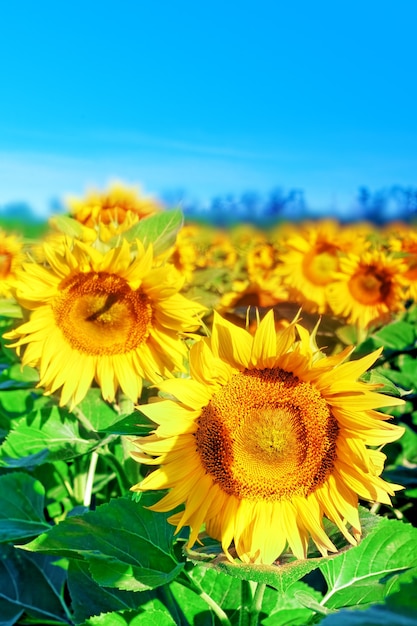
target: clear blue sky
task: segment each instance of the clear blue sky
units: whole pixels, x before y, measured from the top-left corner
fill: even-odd
[[[140,185],[149,192],[185,189],[191,197],[203,199],[228,192],[237,193],[250,189],[264,193],[276,186],[302,188],[310,205],[325,208],[351,202],[361,184],[374,190],[395,184],[417,186],[417,51],[416,44],[417,0],[310,1],[248,0],[122,0],[20,1],[0,4],[0,205],[19,200],[30,202],[39,211],[46,211],[51,198],[68,194],[81,195],[90,186],[104,187],[113,178]]]

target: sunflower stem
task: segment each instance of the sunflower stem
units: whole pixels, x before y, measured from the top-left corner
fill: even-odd
[[[94,450],[91,455],[90,463],[86,480],[85,487],[83,503],[84,507],[89,507],[91,503],[93,485],[98,458],[98,453]]]
[[[251,605],[253,601],[252,586],[251,582],[246,580],[241,580],[241,602],[239,618],[239,626],[249,626],[250,615],[251,611]]]
[[[186,578],[181,581],[181,585],[182,584],[196,593],[203,599],[213,612],[216,616],[221,624],[225,626],[233,626],[227,615],[220,606],[216,603],[214,599],[205,592],[197,581],[193,579],[187,571],[182,571]]]
[[[239,626],[257,626],[259,614],[261,610],[264,593],[266,588],[266,584],[242,580],[241,589],[241,604],[239,620]]]
[[[262,604],[265,591],[267,585],[263,583],[257,583],[257,586],[254,592],[253,601],[250,610],[249,622],[249,626],[257,626],[259,614],[262,608]]]

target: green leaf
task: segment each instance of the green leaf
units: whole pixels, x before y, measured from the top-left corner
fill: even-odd
[[[74,411],[76,415],[81,411],[95,431],[103,431],[107,432],[112,425],[120,420],[120,415],[112,405],[103,400],[100,389],[96,388],[91,388],[82,402],[78,405]]]
[[[44,619],[51,619],[68,624],[60,595],[61,590],[67,573],[60,567],[54,565],[49,557],[27,554],[4,543],[0,548],[0,602],[1,618],[14,612],[19,617],[24,612],[35,618]],[[0,621],[0,624],[8,623],[12,624],[16,622]]]
[[[0,447],[0,467],[30,467],[42,463],[58,460],[67,460],[85,453],[97,444],[97,440],[86,440],[81,437],[79,429],[79,424],[75,416],[66,409],[55,407],[43,408],[27,416],[13,420],[11,430],[5,441]]]
[[[118,613],[113,612],[108,614],[104,614],[87,620],[83,626],[174,626],[177,624],[172,617],[166,607],[160,602],[154,607],[152,603],[148,603],[144,607],[142,611],[125,611]]]
[[[88,229],[75,219],[65,215],[57,215],[57,214],[53,216],[53,223],[54,227],[64,234],[70,237],[78,239],[82,239],[86,232],[93,229]]]
[[[328,590],[323,600],[323,605],[329,608],[339,608],[382,601],[386,595],[397,590],[399,580],[405,582],[417,574],[417,552],[415,548],[417,541],[417,529],[402,522],[381,517],[376,527],[359,545],[340,554],[335,559],[323,561],[319,566],[328,586]]]
[[[71,602],[74,613],[74,618],[77,623],[82,623],[89,617],[109,612],[113,613],[129,609],[137,609],[139,601],[144,603],[152,598],[152,592],[145,591],[141,593],[139,599],[137,593],[132,591],[123,591],[115,588],[105,587],[98,584],[92,577],[89,571],[88,562],[78,560],[70,559],[68,570],[68,586],[72,602]]]
[[[320,623],[326,626],[344,626],[347,624],[354,626],[417,626],[417,597],[415,584],[406,584],[400,586],[399,591],[389,596],[386,600],[385,604],[377,604],[365,610],[342,610],[335,614],[325,618]]]
[[[381,371],[376,369],[371,370],[366,372],[361,376],[361,380],[368,383],[380,385],[378,392],[396,397],[400,397],[401,395],[400,391],[392,381],[384,375]]]
[[[46,521],[43,513],[45,492],[41,483],[29,475],[22,473],[13,473],[0,476],[0,542],[15,542],[25,538],[32,537],[48,530],[50,526]]]
[[[78,516],[68,518],[24,547],[29,550],[81,559],[87,561],[92,578],[100,585],[130,591],[142,591],[154,588],[174,580],[184,566],[176,560],[172,550],[173,527],[166,522],[167,515],[154,513],[145,507],[154,502],[157,494],[144,494],[141,503],[137,503],[126,497],[113,500],[94,511]]]
[[[397,363],[404,380],[404,386],[413,387],[415,390],[417,387],[417,375],[416,358],[409,354],[402,354],[398,356]]]
[[[199,592],[201,589],[231,617],[234,613],[238,613],[238,608],[241,601],[241,583],[238,579],[233,578],[222,572],[199,565],[195,565],[188,573],[189,578],[196,584],[195,590],[186,585],[181,584],[181,580],[175,581],[171,584],[171,589],[174,597],[181,609],[189,624],[204,625],[215,624],[214,613],[211,613],[208,605]]]
[[[416,336],[414,327],[409,323],[402,321],[394,322],[385,326],[380,330],[373,334],[373,338],[378,346],[382,346],[394,350],[403,350],[414,345]]]
[[[151,430],[155,430],[156,424],[150,420],[143,413],[137,410],[129,415],[125,416],[121,419],[102,429],[100,432],[104,432],[110,434],[143,436],[149,434]]]
[[[31,390],[14,388],[6,390],[2,389],[0,392],[0,414],[10,418],[26,416],[33,411],[35,407],[35,403],[45,404],[49,400],[35,393]]]
[[[260,623],[264,626],[286,626],[290,624],[293,626],[305,626],[315,613],[323,614],[329,612],[318,604],[322,598],[322,594],[303,582],[299,581],[290,586],[284,594],[280,594],[269,588],[266,589],[262,605],[262,609]]]
[[[164,211],[141,220],[130,229],[122,234],[124,238],[131,242],[137,239],[141,240],[145,247],[151,243],[153,244],[154,253],[155,257],[164,252],[174,245],[177,234],[183,224],[183,215],[181,209],[176,209],[168,211]]]

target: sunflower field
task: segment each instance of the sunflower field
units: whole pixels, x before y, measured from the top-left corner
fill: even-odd
[[[193,625],[198,626],[417,625],[417,227],[401,222],[378,226],[363,222],[344,224],[329,219],[278,223],[267,229],[243,223],[222,229],[191,219],[120,183],[69,201],[64,212],[52,216],[45,231],[36,236],[25,228],[0,230],[0,313],[1,335],[0,418],[0,625],[141,626]]]

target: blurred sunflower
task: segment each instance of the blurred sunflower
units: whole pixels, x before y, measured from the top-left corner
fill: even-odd
[[[313,312],[324,313],[328,310],[327,295],[327,287],[334,279],[334,274],[339,268],[339,260],[340,252],[352,247],[352,241],[338,223],[330,220],[320,222],[304,224],[301,229],[288,230],[280,259],[281,263],[277,270],[282,276],[283,281],[290,291],[290,297],[302,305],[304,309]]]
[[[399,404],[403,401],[374,392],[375,386],[356,381],[376,360],[381,350],[354,362],[343,363],[354,348],[347,348],[338,356],[326,357],[316,347],[314,331],[311,335],[295,320],[283,329],[275,329],[273,311],[268,312],[253,335],[215,314],[211,339],[202,339],[190,349],[191,380],[173,379],[162,382],[158,387],[176,400],[163,400],[139,408],[158,425],[153,435],[134,441],[140,452],[132,453],[139,462],[162,466],[131,489],[135,491],[169,489],[169,493],[151,508],[156,511],[168,511],[184,503],[184,510],[168,518],[178,530],[187,525],[191,527],[189,547],[195,542],[203,522],[209,535],[220,541],[227,556],[232,542],[238,556],[245,562],[273,563],[289,545],[296,558],[305,559],[310,535],[323,555],[337,550],[323,529],[322,514],[332,520],[350,543],[355,544],[362,533],[357,509],[358,497],[388,504],[398,485],[390,485],[380,478],[385,457],[384,453],[366,446],[377,446],[397,439],[404,430],[386,422],[387,416],[376,411],[377,407]]]
[[[133,249],[125,240],[120,246],[103,253],[81,242],[67,239],[64,247],[45,244],[45,254],[50,267],[45,267],[35,263],[26,263],[20,273],[16,298],[23,308],[32,312],[28,321],[5,335],[19,353],[24,346],[22,363],[40,369],[39,386],[45,387],[47,393],[52,393],[61,387],[60,405],[80,403],[95,378],[106,401],[113,401],[118,387],[134,402],[141,394],[142,378],[155,383],[176,369],[182,370],[187,351],[179,333],[196,329],[199,325],[197,317],[203,308],[179,294],[183,280],[172,265],[153,267],[152,248],[145,250],[141,242],[137,241]]]
[[[153,198],[142,195],[136,187],[128,187],[120,183],[114,183],[105,192],[91,191],[84,199],[68,198],[67,202],[71,216],[85,227],[98,231],[100,239],[107,241],[116,234],[120,234],[130,228],[140,220],[150,216],[162,210],[162,206]]]
[[[407,284],[407,297],[417,302],[417,232],[404,225],[402,228],[398,228],[399,232],[395,237],[391,236],[389,240],[389,245],[391,250],[403,254],[403,261],[405,266],[404,277]]]
[[[23,248],[23,244],[17,236],[8,234],[0,229],[0,297],[10,298],[12,296],[16,281],[16,271],[21,265],[24,259]]]
[[[365,329],[390,321],[394,314],[404,309],[406,283],[404,273],[406,268],[403,259],[393,257],[381,250],[376,249],[364,252],[361,256],[350,254],[340,260],[340,270],[334,277],[334,281],[328,288],[327,295],[330,306],[335,315],[345,318],[348,323],[355,324],[359,327]]]

